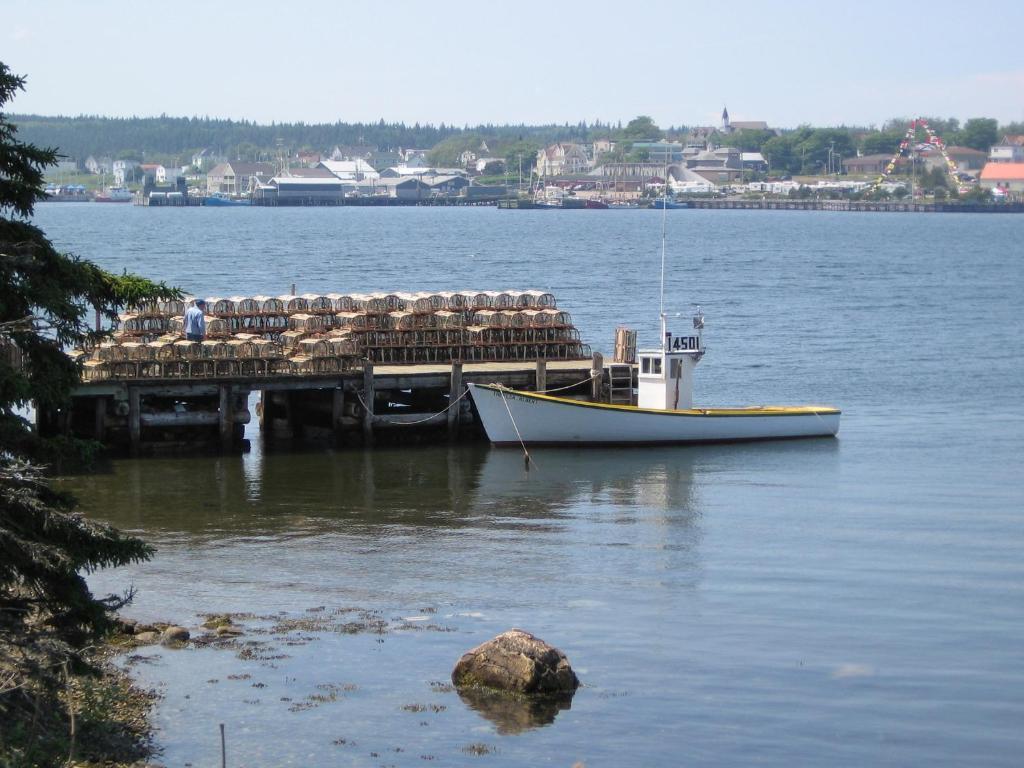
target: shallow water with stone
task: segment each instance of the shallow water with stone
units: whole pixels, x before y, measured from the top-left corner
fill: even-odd
[[[698,369],[694,400],[703,405],[826,402],[844,409],[839,439],[632,450],[535,450],[529,472],[519,451],[470,444],[363,449],[265,445],[255,424],[246,427],[253,449],[245,455],[113,460],[94,474],[62,478],[90,515],[143,536],[159,549],[151,563],[88,576],[96,592],[138,590],[128,616],[184,624],[200,637],[205,613],[232,613],[243,634],[181,648],[141,647],[124,659],[139,680],[164,694],[153,715],[163,764],[218,765],[223,722],[229,765],[665,765],[1017,765],[1024,750],[1024,566],[1021,561],[1024,439],[1020,241],[1024,220],[1013,216],[710,211],[669,211],[666,303],[673,323],[687,323],[694,302],[705,309],[708,353]],[[150,209],[45,203],[35,218],[58,244],[117,272],[126,267],[206,295],[324,291],[540,288],[553,291],[593,348],[609,353],[616,324],[632,325],[650,345],[657,331],[660,211],[499,211],[495,209]],[[514,626],[526,629],[565,652],[582,684],[567,706],[457,693],[449,680],[461,653]]]

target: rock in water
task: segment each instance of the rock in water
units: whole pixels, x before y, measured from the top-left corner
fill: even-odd
[[[452,681],[458,687],[477,685],[515,693],[544,695],[571,694],[580,684],[564,653],[527,632],[512,628],[464,654],[457,663],[452,673]]]
[[[190,633],[186,628],[178,626],[169,626],[164,631],[161,638],[161,642],[166,645],[178,645],[187,643],[190,637]]]

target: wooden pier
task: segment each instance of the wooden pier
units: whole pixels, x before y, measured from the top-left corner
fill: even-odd
[[[630,382],[636,377],[633,366],[604,366],[600,353],[591,360],[389,365],[365,363],[361,368],[327,375],[224,377],[213,379],[119,379],[84,383],[76,389],[67,410],[38,415],[39,430],[45,434],[67,434],[97,440],[112,450],[134,454],[162,451],[207,449],[234,452],[244,450],[244,428],[252,419],[249,405],[252,393],[261,393],[255,409],[263,435],[280,438],[328,438],[338,443],[371,445],[378,439],[418,440],[477,439],[483,437],[466,389],[466,383],[497,383],[512,388],[534,391],[560,390],[559,395],[608,399],[610,386],[627,371]]]
[[[216,298],[196,302],[204,318],[203,341],[183,338],[187,301],[177,298],[136,307],[120,315],[107,341],[68,352],[80,365],[82,381],[66,407],[36,414],[40,433],[96,439],[109,447],[135,453],[160,447],[193,450],[204,444],[227,452],[244,448],[245,425],[251,422],[250,401],[258,391],[260,400],[255,409],[263,434],[292,438],[317,437],[368,444],[391,433],[403,440],[456,437],[464,426],[468,435],[478,434],[466,383],[496,383],[514,389],[565,392],[601,400],[606,393],[622,398],[623,381],[633,382],[633,367],[624,364],[606,373],[601,357],[583,343],[569,313],[557,307],[555,295],[541,290],[294,294],[287,295]]]

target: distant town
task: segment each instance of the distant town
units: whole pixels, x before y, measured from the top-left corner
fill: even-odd
[[[733,120],[724,108],[718,125],[662,130],[644,115],[622,125],[511,126],[470,128],[375,125],[334,127],[341,133],[382,134],[375,143],[362,134],[356,143],[309,146],[333,126],[254,126],[244,123],[166,118],[118,120],[99,118],[14,117],[22,138],[44,146],[57,146],[65,157],[47,173],[49,199],[65,201],[132,202],[141,205],[229,205],[492,204],[515,200],[528,207],[635,207],[667,201],[722,199],[951,200],[992,203],[1024,201],[1024,124],[1001,126],[986,117],[965,121],[930,119],[892,120],[880,129],[816,128],[776,129],[759,120]],[[69,157],[70,144],[95,135],[94,143],[117,141],[130,125],[132,146]],[[169,152],[167,144],[189,140],[198,124],[210,138],[224,133],[226,147],[204,146]],[[431,146],[407,147],[391,143],[395,140],[439,139]],[[228,144],[243,127],[251,140]]]

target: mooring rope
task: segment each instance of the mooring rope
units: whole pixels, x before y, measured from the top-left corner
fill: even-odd
[[[468,388],[464,388],[462,393],[444,409],[423,419],[415,421],[396,421],[388,419],[384,416],[374,416],[384,422],[397,426],[416,426],[430,421],[444,414],[470,393]],[[561,387],[537,391],[536,394],[548,394],[574,388],[591,381],[598,377],[600,373],[595,373],[583,380]],[[361,392],[356,391],[357,398],[365,410],[370,410],[363,399]]]
[[[452,408],[469,393],[469,389],[464,389],[462,393],[456,398],[444,409],[423,419],[415,421],[396,421],[388,419],[384,416],[374,416],[384,422],[397,426],[414,426],[428,422],[444,414]],[[360,403],[366,411],[370,410],[366,404],[362,397],[362,393],[357,391],[356,396]]]
[[[506,399],[504,388],[499,388],[502,398],[511,422],[514,428],[521,445],[524,454],[525,468],[527,472],[530,471],[531,457],[526,447],[522,437]]]
[[[578,382],[564,386],[556,388],[541,390],[537,390],[534,394],[548,394],[574,388],[590,382],[603,375],[603,372],[595,372],[590,376]]]

